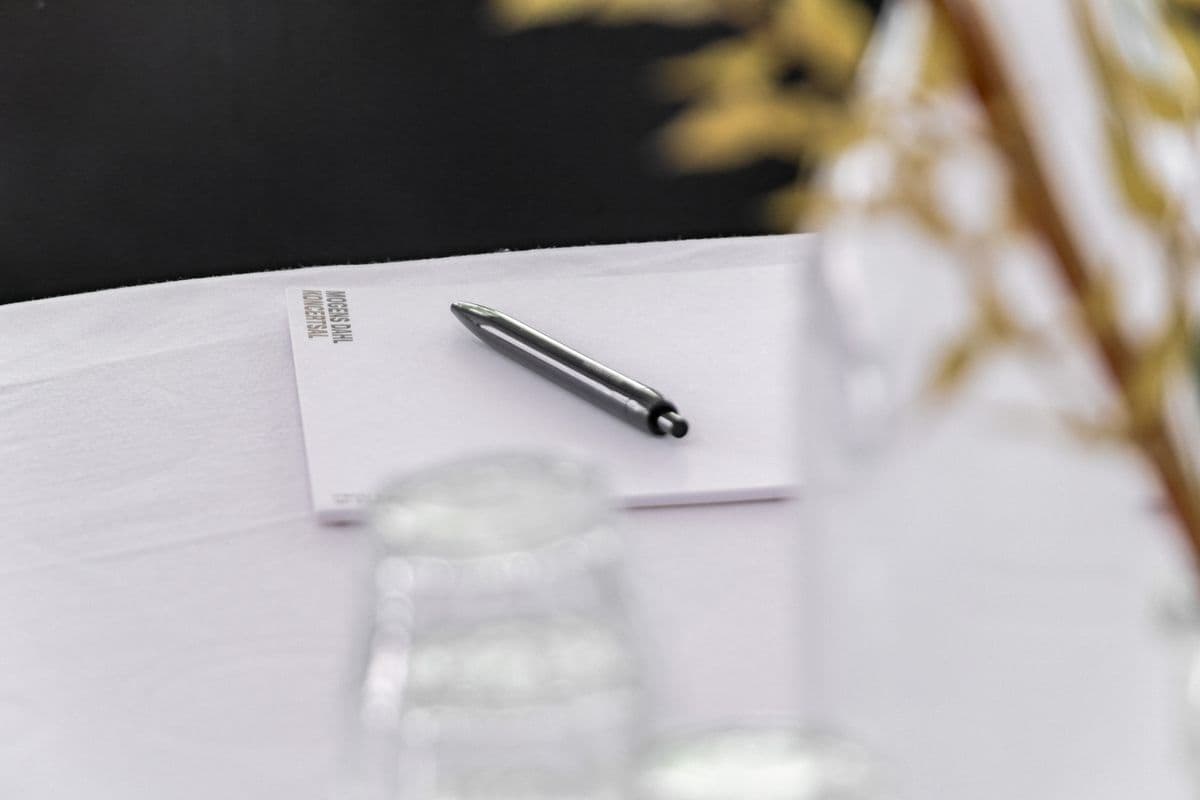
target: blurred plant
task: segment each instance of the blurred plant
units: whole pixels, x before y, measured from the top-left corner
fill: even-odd
[[[1166,311],[1155,330],[1141,336],[1133,331],[1116,279],[1116,264],[1102,263],[1084,246],[1035,144],[1037,124],[1013,83],[995,37],[975,4],[966,0],[934,0],[959,45],[966,80],[986,113],[995,145],[1003,152],[1011,177],[1017,207],[1028,230],[1051,252],[1056,270],[1073,303],[1075,331],[1099,361],[1116,395],[1114,418],[1092,426],[1094,432],[1132,446],[1152,468],[1196,562],[1200,567],[1200,487],[1196,459],[1198,407],[1188,365],[1191,324],[1186,287],[1196,259],[1196,234],[1187,212],[1195,213],[1198,177],[1195,147],[1197,83],[1184,51],[1191,32],[1167,23],[1167,4],[1153,0],[1076,0],[1077,19],[1105,101],[1107,139],[1118,187],[1132,213],[1159,235],[1164,251]],[[1163,170],[1153,167],[1174,138],[1174,163]],[[1181,175],[1179,159],[1189,163]]]
[[[610,24],[653,22],[680,25],[712,24],[726,26],[731,34],[690,54],[664,61],[657,71],[656,82],[666,96],[687,106],[660,132],[664,155],[676,167],[693,172],[737,168],[765,158],[797,164],[797,181],[767,199],[767,220],[774,228],[793,231],[809,197],[804,179],[812,166],[842,149],[857,134],[856,117],[848,112],[847,102],[857,65],[868,40],[873,20],[871,12],[858,0],[492,0],[493,15],[504,28],[512,30],[576,20],[590,20]]]
[[[925,63],[937,63],[937,81],[925,80],[908,94],[891,98],[889,133],[898,183],[872,211],[903,215],[956,255],[966,268],[974,300],[974,320],[946,349],[932,376],[931,388],[945,395],[958,387],[978,364],[998,348],[1015,348],[1044,361],[1084,355],[1094,357],[1114,391],[1107,418],[1097,419],[1076,410],[1064,409],[1063,419],[1084,438],[1117,442],[1131,447],[1151,466],[1196,565],[1200,569],[1200,410],[1191,364],[1193,324],[1187,294],[1200,250],[1200,158],[1196,138],[1200,130],[1199,38],[1186,5],[1200,7],[1196,0],[1072,0],[1080,33],[1093,65],[1106,116],[1105,130],[1115,183],[1129,210],[1161,242],[1165,312],[1149,333],[1130,324],[1132,300],[1122,293],[1118,267],[1085,245],[1039,147],[1039,122],[1012,76],[996,32],[989,27],[978,0],[903,0],[894,4],[923,19],[923,35],[918,39]],[[1051,265],[1068,297],[1068,317],[1037,326],[1027,323],[1016,303],[998,287],[998,261],[1020,241],[1030,241],[1050,251]],[[940,189],[939,171],[961,167],[964,153],[972,153],[975,172],[994,175],[983,187],[986,212],[964,220]],[[853,148],[832,159],[824,189],[835,213],[860,213],[837,188],[839,164],[854,156]],[[856,104],[858,115],[878,116],[888,105],[869,98]],[[901,119],[916,127],[917,149],[894,134]]]
[[[798,181],[769,200],[771,219],[782,230],[837,217],[901,216],[962,260],[974,300],[974,319],[949,343],[929,382],[942,395],[956,389],[985,357],[999,348],[1016,348],[1041,360],[1064,357],[1064,348],[1094,356],[1113,389],[1110,417],[1096,420],[1071,411],[1063,418],[1085,436],[1129,445],[1150,465],[1200,569],[1200,405],[1191,367],[1194,328],[1186,296],[1200,251],[1200,33],[1200,0],[1071,0],[1107,113],[1105,129],[1116,184],[1130,211],[1162,244],[1166,310],[1153,331],[1133,331],[1115,267],[1082,241],[1038,147],[1039,124],[1004,61],[1005,53],[982,11],[984,0],[895,0],[886,8],[882,33],[871,40],[872,15],[854,0],[492,0],[497,19],[510,29],[584,19],[610,23],[722,24],[734,34],[662,66],[659,78],[669,95],[688,103],[662,134],[665,152],[676,165],[689,170],[729,169],[766,157],[796,162]],[[998,286],[998,262],[1018,242],[1033,242],[1047,251],[1072,310],[1049,329],[1030,324]],[[883,92],[863,76],[872,69],[898,73],[887,35],[896,39],[911,80],[887,73]],[[970,204],[946,189],[948,175],[975,174]],[[815,180],[804,179],[818,163]]]

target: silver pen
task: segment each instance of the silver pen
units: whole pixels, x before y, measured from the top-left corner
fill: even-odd
[[[614,415],[647,432],[658,436],[671,435],[679,439],[688,432],[688,423],[661,393],[590,358],[501,312],[475,303],[456,302],[451,305],[452,312],[469,330],[490,347]]]

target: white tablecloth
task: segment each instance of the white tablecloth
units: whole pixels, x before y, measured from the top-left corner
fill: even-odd
[[[319,268],[129,288],[0,307],[0,798],[321,798],[331,770],[363,545],[359,529],[318,527],[310,514],[282,291]],[[998,427],[985,397],[976,391],[931,430],[892,484],[899,495],[929,499],[932,480],[939,481],[939,502],[914,503],[901,521],[864,518],[865,534],[827,544],[820,606],[806,606],[806,541],[793,504],[775,502],[631,512],[626,523],[635,607],[652,645],[652,722],[658,728],[767,714],[803,713],[861,739],[882,757],[897,796],[909,798],[1182,798],[1161,640],[1151,621],[1148,570],[1163,534],[1146,515],[1146,485],[1132,464],[1113,454],[1077,449]],[[772,263],[809,258],[811,241],[804,237],[765,237],[539,251],[342,269],[338,285],[365,286],[397,279],[432,281],[443,275],[557,274],[668,264],[685,270],[716,262]],[[906,314],[924,321],[939,302],[956,302],[928,269],[893,263],[879,275]]]

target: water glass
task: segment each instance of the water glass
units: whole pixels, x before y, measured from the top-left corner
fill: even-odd
[[[605,483],[591,467],[551,456],[510,454],[480,457],[431,469],[388,486],[371,522],[378,547],[353,697],[344,796],[356,800],[545,799],[609,800],[624,796],[639,697],[636,665],[623,597],[620,551]]]

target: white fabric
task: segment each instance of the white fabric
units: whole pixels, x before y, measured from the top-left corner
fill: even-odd
[[[425,262],[276,272],[116,290],[0,307],[0,798],[321,798],[330,773],[363,550],[360,530],[320,528],[310,514],[282,288],[302,280],[368,287],[403,271],[412,281],[432,278],[446,262]],[[862,534],[831,543],[818,558],[792,504],[780,502],[635,511],[625,516],[635,605],[651,649],[654,727],[803,711],[864,741],[883,757],[896,796],[908,798],[1182,798],[1160,640],[1153,628],[1146,568],[1163,535],[1146,510],[1147,486],[1133,465],[1119,457],[1001,428],[986,391],[974,391],[921,439],[888,487],[908,500],[904,519],[880,519],[863,507]],[[515,272],[531,275],[806,258],[812,248],[805,237],[767,237],[498,254],[468,259],[477,279]],[[880,272],[881,285],[918,332],[933,310],[957,302],[933,270],[895,262]],[[984,382],[1004,387],[1018,380],[1001,369]]]

